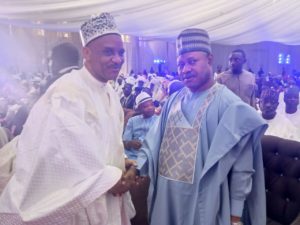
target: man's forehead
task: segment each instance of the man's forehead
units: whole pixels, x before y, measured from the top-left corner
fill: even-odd
[[[90,42],[88,45],[105,46],[109,47],[113,47],[117,45],[118,46],[123,46],[123,42],[121,36],[116,34],[109,34],[97,38]]]
[[[265,102],[270,101],[275,102],[273,101],[278,101],[278,98],[275,96],[266,95],[266,96],[261,97],[261,100]]]
[[[198,57],[205,56],[207,53],[199,51],[196,51],[192,52],[188,52],[178,56],[177,59],[178,61],[182,60],[186,60],[193,59]]]
[[[268,91],[263,91],[260,98],[263,100],[278,100],[279,98],[279,94],[277,92],[273,91],[272,91],[266,90]]]
[[[285,93],[284,97],[285,95],[285,97],[294,98],[299,98],[299,94],[291,92],[289,93]]]
[[[243,54],[240,52],[232,52],[229,56],[229,58],[243,58]]]

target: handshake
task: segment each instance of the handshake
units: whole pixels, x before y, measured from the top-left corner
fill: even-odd
[[[144,178],[142,177],[137,176],[136,163],[135,161],[127,159],[125,159],[125,163],[126,171],[124,172],[123,173],[121,178],[108,192],[114,195],[115,196],[120,196],[126,192],[132,187],[140,184],[138,183],[141,182],[142,182]]]

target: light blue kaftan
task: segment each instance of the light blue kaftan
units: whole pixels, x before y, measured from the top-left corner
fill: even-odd
[[[148,118],[144,118],[143,115],[138,115],[133,117],[132,117],[128,120],[123,136],[123,141],[139,140],[139,141],[143,142],[144,139],[151,126],[154,124],[158,117],[157,115],[154,115]],[[132,149],[125,149],[125,152],[128,158],[131,159],[136,160],[137,156],[138,150]]]
[[[241,216],[244,208],[244,201],[248,208],[252,225],[266,225],[264,180],[260,139],[266,128],[265,123],[253,108],[244,103],[223,85],[216,84],[205,92],[193,94],[186,88],[172,96],[166,104],[160,119],[148,133],[138,157],[138,165],[142,174],[149,174],[151,181],[149,196],[149,209],[151,225],[230,225],[230,215]]]

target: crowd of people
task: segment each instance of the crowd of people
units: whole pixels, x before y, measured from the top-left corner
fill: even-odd
[[[112,16],[107,12],[83,22],[80,30],[83,45],[82,54],[70,43],[62,43],[52,49],[49,60],[50,75],[37,74],[29,78],[23,74],[10,77],[2,76],[0,106],[1,113],[0,149],[0,224],[11,225],[53,225],[197,225],[242,225],[266,225],[265,196],[262,155],[260,140],[264,134],[300,141],[300,118],[299,99],[300,75],[295,71],[289,76],[284,70],[280,76],[264,73],[262,69],[256,75],[244,69],[247,58],[243,50],[237,49],[230,53],[228,69],[223,71],[220,65],[214,73],[209,33],[201,29],[186,29],[179,33],[176,40],[178,74],[161,76],[152,69],[140,73],[118,74],[125,59],[122,39]],[[83,67],[79,67],[81,56],[84,60]]]

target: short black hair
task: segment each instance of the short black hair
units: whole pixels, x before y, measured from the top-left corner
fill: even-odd
[[[298,96],[299,98],[299,93],[300,91],[298,86],[293,85],[289,87],[285,90],[284,95],[285,96]]]
[[[245,59],[246,59],[246,55],[244,51],[245,50],[240,49],[236,49],[231,52],[233,53],[241,53],[244,58]]]
[[[77,47],[69,42],[65,42],[55,46],[52,50],[52,54],[51,56],[52,60],[54,60],[61,63],[62,64],[70,66],[79,66],[80,54],[77,48]]]

